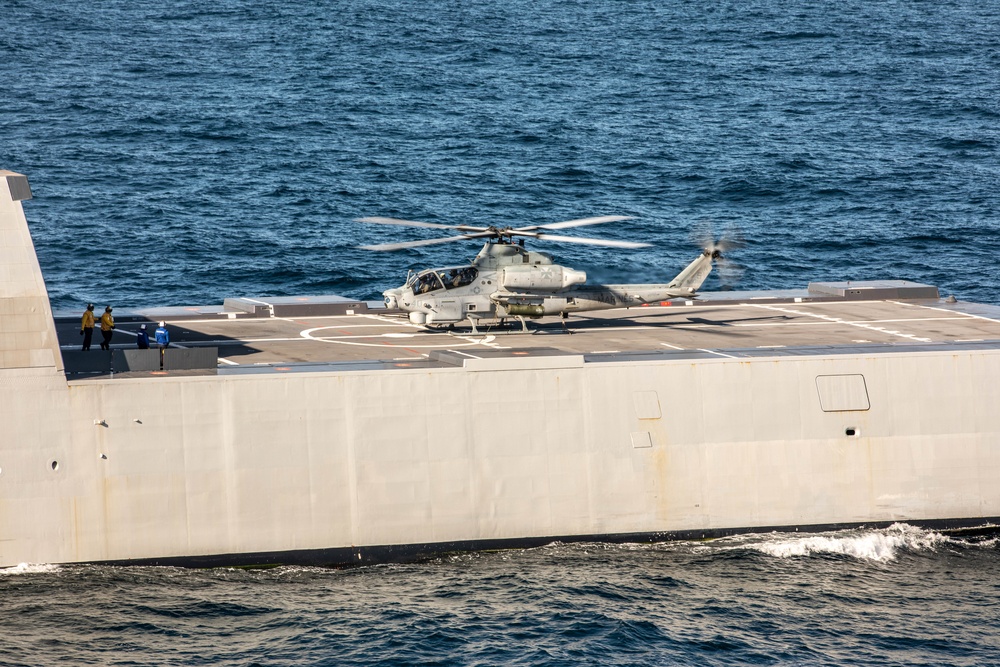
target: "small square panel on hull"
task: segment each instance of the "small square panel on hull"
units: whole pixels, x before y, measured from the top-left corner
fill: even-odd
[[[866,411],[870,409],[870,403],[864,376],[859,374],[851,374],[847,375],[822,375],[815,378],[821,407],[824,412],[855,411]]]
[[[638,419],[661,419],[661,412],[656,391],[636,391],[632,393],[635,412]]]

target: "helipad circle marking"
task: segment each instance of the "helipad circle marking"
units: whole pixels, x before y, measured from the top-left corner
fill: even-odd
[[[455,337],[449,337],[441,344],[414,344],[408,340],[395,344],[385,340],[387,338],[412,338],[419,334],[407,334],[403,333],[393,334],[381,334],[374,342],[363,342],[341,339],[333,339],[313,334],[330,329],[337,329],[336,325],[328,327],[318,327],[301,331],[300,336],[304,338],[320,342],[347,345],[377,347],[424,348],[428,349],[437,348],[448,348],[479,345],[479,340],[459,339],[467,342],[457,342]]]

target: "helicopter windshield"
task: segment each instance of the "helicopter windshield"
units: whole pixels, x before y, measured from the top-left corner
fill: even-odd
[[[415,293],[420,294],[436,291],[443,288],[452,289],[465,286],[471,284],[478,275],[478,270],[471,266],[428,270],[411,276],[407,282],[407,286],[411,287]]]
[[[474,267],[459,267],[448,269],[439,270],[438,274],[447,289],[451,289],[464,286],[473,282],[476,278],[478,274],[478,270]]]
[[[429,270],[416,275],[412,285],[413,292],[417,294],[423,294],[442,289],[443,285],[436,270]]]

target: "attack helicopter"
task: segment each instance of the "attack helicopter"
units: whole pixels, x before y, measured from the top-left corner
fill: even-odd
[[[715,263],[723,259],[723,251],[736,246],[736,242],[708,240],[697,257],[667,284],[614,284],[586,285],[586,272],[556,265],[548,254],[525,249],[524,238],[623,248],[642,248],[652,244],[552,234],[554,230],[629,220],[631,216],[597,216],[554,223],[513,228],[492,226],[449,225],[383,217],[358,218],[356,222],[458,231],[460,235],[359,247],[371,251],[392,251],[472,239],[486,239],[484,246],[469,264],[409,272],[404,285],[383,291],[386,307],[405,311],[413,324],[430,326],[453,325],[467,319],[476,334],[478,321],[517,318],[527,332],[526,320],[554,314],[564,319],[573,313],[636,306],[681,298],[693,298],[710,273]]]

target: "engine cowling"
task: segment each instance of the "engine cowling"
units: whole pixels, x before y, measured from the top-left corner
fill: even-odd
[[[500,276],[500,282],[503,288],[512,291],[559,291],[575,285],[580,285],[586,283],[586,276],[585,272],[554,265],[534,265],[530,266],[510,266],[503,269]]]

